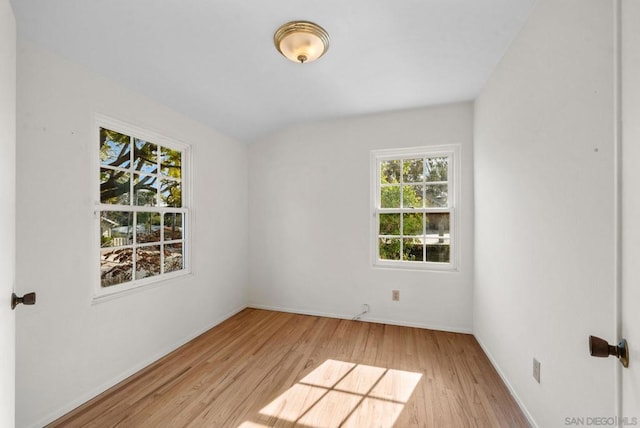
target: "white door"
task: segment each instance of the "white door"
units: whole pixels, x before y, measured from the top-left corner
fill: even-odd
[[[621,416],[626,417],[628,425],[640,425],[640,24],[640,2],[636,0],[623,0],[621,13],[622,21],[622,149],[622,281],[621,303],[622,317],[621,334],[628,342],[630,350],[629,368],[622,370],[622,403]]]
[[[13,290],[15,277],[15,185],[16,97],[16,33],[15,20],[9,0],[0,0],[0,427],[14,427],[15,397],[15,316],[10,307],[11,295]]]

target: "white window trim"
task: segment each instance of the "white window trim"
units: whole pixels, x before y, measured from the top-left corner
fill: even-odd
[[[370,158],[370,186],[371,190],[370,201],[371,211],[370,240],[372,267],[377,268],[386,268],[429,271],[458,271],[460,266],[461,242],[460,224],[461,212],[460,208],[461,158],[460,144],[411,147],[405,148],[372,150]],[[446,156],[450,157],[449,172],[449,199],[450,207],[441,210],[451,213],[450,228],[450,262],[448,263],[383,260],[379,259],[378,242],[378,214],[386,210],[378,208],[378,204],[381,186],[379,176],[380,163],[385,160],[402,159],[409,159],[417,157],[437,157]],[[411,209],[394,209],[393,212],[415,212]],[[437,212],[439,208],[431,208],[430,211]]]
[[[191,275],[191,233],[193,217],[191,206],[192,183],[191,178],[191,146],[176,139],[165,136],[161,134],[99,113],[95,113],[93,122],[90,155],[93,159],[91,196],[94,201],[93,253],[95,262],[93,266],[94,278],[94,290],[92,302],[94,304],[110,300],[162,285],[175,278]],[[101,167],[98,140],[100,133],[100,128],[105,128],[164,146],[182,151],[182,175],[181,180],[183,220],[184,224],[183,237],[183,270],[131,281],[127,283],[106,287],[101,287],[100,262],[100,252],[101,248],[100,235],[100,211],[110,211],[112,207],[103,206],[100,202],[100,185],[99,172]],[[176,211],[166,207],[127,206],[127,210],[132,211],[147,212],[151,209],[162,213]],[[114,205],[112,210],[118,211],[119,205]]]

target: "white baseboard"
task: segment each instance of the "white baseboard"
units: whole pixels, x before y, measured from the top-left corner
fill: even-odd
[[[431,324],[416,323],[389,319],[377,318],[371,318],[365,315],[358,321],[393,325],[409,327],[413,327],[426,329],[457,333],[472,334],[472,329],[453,327]],[[348,315],[331,313],[319,311],[314,311],[286,308],[273,306],[252,304],[248,304],[247,307],[251,308],[269,310],[281,312],[293,313],[305,315],[320,316],[331,318],[346,319],[352,319],[354,315]]]
[[[474,334],[475,338],[497,372],[508,389],[530,424],[534,428],[538,428],[538,426],[530,412],[528,410],[524,403],[520,398],[515,390],[491,353],[478,336]]]
[[[140,362],[124,372],[105,382],[74,400],[67,405],[49,414],[33,424],[29,425],[29,428],[36,428],[43,427],[61,417],[114,386],[141,370],[150,365],[197,337],[219,324],[238,313],[247,307],[243,305],[218,318],[208,325],[196,331],[184,338],[167,347],[158,353],[145,360]]]

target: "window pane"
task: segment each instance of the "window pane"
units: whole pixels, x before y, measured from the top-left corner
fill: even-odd
[[[387,186],[381,188],[381,208],[400,208],[400,186]]]
[[[161,147],[161,174],[174,178],[181,178],[182,174],[181,173],[182,153],[179,151],[170,149],[165,147]]]
[[[400,214],[379,214],[379,235],[400,235]]]
[[[164,213],[164,240],[173,240],[182,239],[182,232],[183,228],[182,219],[182,213]]]
[[[426,159],[425,169],[426,181],[448,181],[448,157],[441,157],[439,158],[430,158]]]
[[[404,185],[403,188],[403,207],[408,208],[422,208],[423,204],[423,185]]]
[[[101,286],[106,287],[131,281],[133,268],[133,251],[130,247],[125,249],[105,250],[101,250]]]
[[[403,216],[403,235],[423,235],[423,223],[424,215],[421,213],[404,213]]]
[[[134,205],[141,206],[157,206],[157,191],[158,181],[155,176],[134,174]]]
[[[100,213],[101,235],[101,247],[106,247],[123,246],[132,244],[133,238],[133,212],[113,211],[103,211]]]
[[[130,136],[113,131],[104,128],[100,128],[100,161],[102,165],[109,165],[124,168],[128,168],[130,165],[130,146]]]
[[[160,246],[158,245],[151,246],[139,247],[136,250],[136,271],[135,278],[138,279],[159,275],[160,273],[160,262],[161,258],[160,253]]]
[[[379,238],[379,255],[380,259],[385,260],[400,260],[400,238]]]
[[[381,161],[381,184],[392,183],[400,183],[400,160]]]
[[[422,182],[424,178],[423,171],[424,161],[421,157],[420,159],[407,159],[402,161],[403,173],[403,181],[408,183],[411,182]]]
[[[450,213],[429,213],[425,215],[426,219],[426,233],[427,237],[432,238],[437,238],[441,240],[445,238],[449,238],[450,227],[449,223]]]
[[[408,261],[417,261],[421,262],[424,261],[424,246],[423,239],[417,238],[404,238],[403,241],[403,252],[402,259]]]
[[[448,207],[448,184],[438,184],[436,185],[427,185],[425,190],[426,198],[426,207]]]
[[[159,242],[160,238],[161,225],[160,224],[160,213],[154,212],[138,212],[136,215],[136,243]]]
[[[164,272],[166,273],[176,271],[183,269],[183,247],[182,243],[175,243],[175,244],[164,245]]]
[[[426,246],[426,261],[431,262],[450,263],[450,243],[449,239],[427,239]]]
[[[153,173],[157,173],[157,145],[152,143],[137,139],[134,139],[134,169],[141,172]]]
[[[182,201],[181,182],[173,180],[163,179],[161,181],[161,206],[176,207],[182,207]]]
[[[101,168],[100,173],[100,201],[104,204],[111,204],[130,205],[130,174],[125,172],[109,169]]]

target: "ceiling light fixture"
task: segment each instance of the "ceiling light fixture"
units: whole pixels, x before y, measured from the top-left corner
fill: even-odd
[[[314,23],[306,21],[292,21],[281,26],[274,34],[274,43],[278,51],[284,56],[292,61],[302,63],[314,61],[323,55],[327,50],[329,46],[329,35],[323,28]]]

